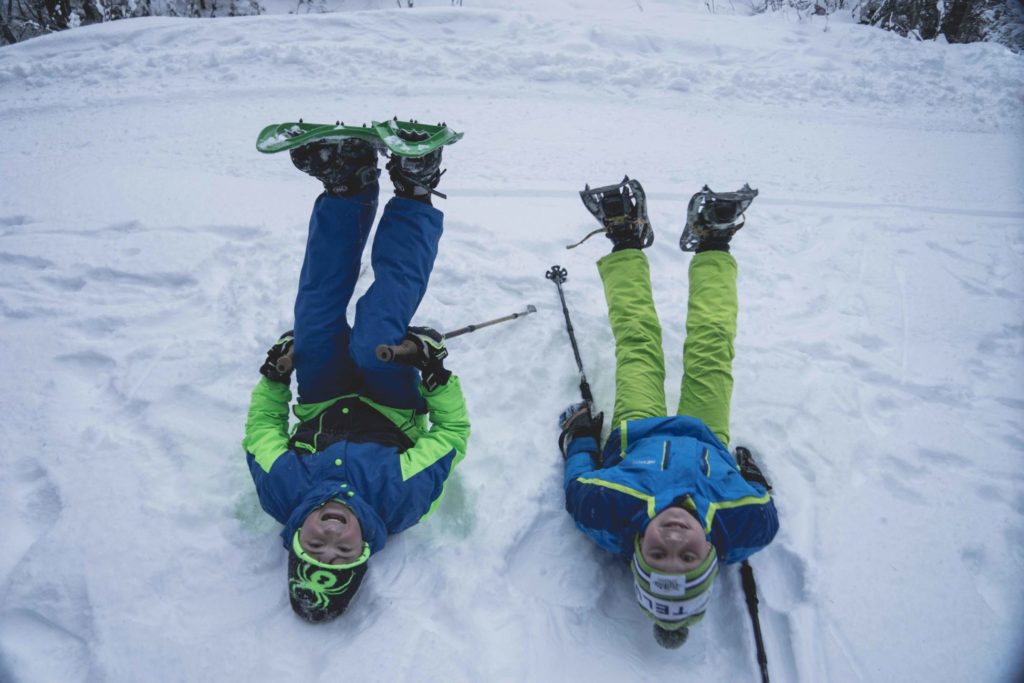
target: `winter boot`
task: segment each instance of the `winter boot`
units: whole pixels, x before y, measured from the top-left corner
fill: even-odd
[[[728,252],[731,237],[745,225],[744,212],[758,194],[758,190],[751,188],[747,183],[737,192],[715,193],[705,185],[700,192],[693,195],[688,205],[686,225],[680,238],[680,249],[685,252],[722,251]]]
[[[651,245],[654,240],[654,232],[647,216],[645,194],[640,183],[625,176],[620,184],[591,189],[588,184],[580,195],[585,206],[603,227],[586,235],[583,239],[567,248],[574,248],[596,234],[603,232],[613,244],[612,252],[631,248],[642,249]]]
[[[322,140],[292,149],[290,153],[293,164],[300,170],[316,178],[322,182],[327,193],[335,196],[350,197],[377,182],[380,172],[378,168],[377,151],[373,144],[359,138],[346,138],[342,140]]]
[[[447,196],[435,190],[443,173],[440,169],[443,148],[439,148],[420,157],[391,155],[386,167],[393,183],[396,196],[432,204],[430,196],[435,195],[445,198]],[[396,135],[404,140],[414,142],[429,139],[429,134],[424,132],[399,130]]]

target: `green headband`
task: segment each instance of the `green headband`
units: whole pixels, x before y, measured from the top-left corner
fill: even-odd
[[[649,565],[642,555],[639,536],[635,538],[632,568],[636,597],[645,614],[665,630],[676,630],[693,625],[702,619],[710,598],[710,589],[718,571],[717,551],[713,545],[705,558],[698,567],[687,572],[671,574],[660,572]]]
[[[359,557],[349,563],[341,564],[329,564],[321,562],[310,555],[302,548],[299,538],[299,530],[296,530],[293,537],[292,549],[296,556],[302,561],[318,567],[329,569],[338,570],[350,569],[365,563],[370,556],[370,548],[368,543],[364,542],[362,552]]]

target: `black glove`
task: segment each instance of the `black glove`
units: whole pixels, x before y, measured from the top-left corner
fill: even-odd
[[[567,458],[568,450],[572,440],[580,436],[589,436],[594,438],[600,449],[600,440],[603,423],[603,413],[599,413],[596,417],[592,416],[588,405],[584,402],[569,405],[559,416],[559,425],[561,429],[559,440],[559,447],[564,459]],[[600,467],[600,452],[591,455],[596,466]]]
[[[396,356],[395,361],[416,367],[421,371],[422,383],[429,392],[448,383],[452,373],[443,367],[443,360],[449,355],[442,334],[429,327],[409,327],[403,341],[412,342],[416,347],[416,354]]]
[[[266,360],[259,370],[268,380],[285,384],[289,384],[292,370],[294,365],[291,354],[294,344],[294,330],[289,330],[281,335],[275,344],[268,350]]]
[[[742,446],[737,446],[735,450],[735,458],[742,477],[747,481],[755,482],[764,486],[767,491],[771,491],[772,487],[766,479],[755,462],[750,451],[746,448]]]

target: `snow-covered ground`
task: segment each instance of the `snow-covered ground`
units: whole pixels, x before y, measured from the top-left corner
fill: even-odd
[[[752,636],[735,567],[719,578],[714,607],[680,652],[659,649],[632,597],[627,571],[588,543],[563,511],[554,417],[578,392],[556,291],[543,274],[555,262],[569,268],[566,291],[591,383],[603,408],[614,398],[612,342],[594,262],[608,247],[600,237],[569,253],[562,247],[593,227],[575,191],[630,175],[645,183],[657,239],[649,251],[669,359],[669,405],[678,397],[688,257],[676,248],[688,197],[703,184],[729,191],[748,181],[762,191],[733,250],[742,267],[732,435],[755,449],[776,486],[782,528],[774,544],[754,558],[771,675],[774,681],[1010,681],[1022,672],[1024,588],[1024,58],[995,45],[916,43],[871,28],[789,15],[710,14],[698,0],[466,1],[461,9],[440,1],[406,9],[210,20],[146,19],[83,28],[0,49],[0,375],[0,681],[527,681],[758,681]],[[294,119],[363,122],[395,116],[447,122],[467,135],[446,152],[446,234],[419,321],[446,330],[536,305],[539,314],[452,341],[450,366],[462,376],[474,424],[470,450],[431,520],[391,539],[346,617],[327,626],[306,626],[288,608],[277,525],[259,509],[239,444],[249,392],[267,344],[288,327],[309,208],[320,188],[281,156],[256,153],[255,134],[267,123]]]

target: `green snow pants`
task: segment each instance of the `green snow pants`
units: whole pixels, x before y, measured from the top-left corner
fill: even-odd
[[[727,252],[709,251],[694,255],[689,267],[689,289],[683,362],[684,370],[677,414],[700,418],[727,446],[729,441],[729,417],[733,378],[731,373],[738,308],[736,260]],[[598,269],[604,286],[609,318],[615,342],[616,372],[616,390],[612,428],[619,427],[623,421],[666,415],[665,372],[661,326],[653,303],[649,263],[645,253],[635,248],[609,254],[598,261]]]

